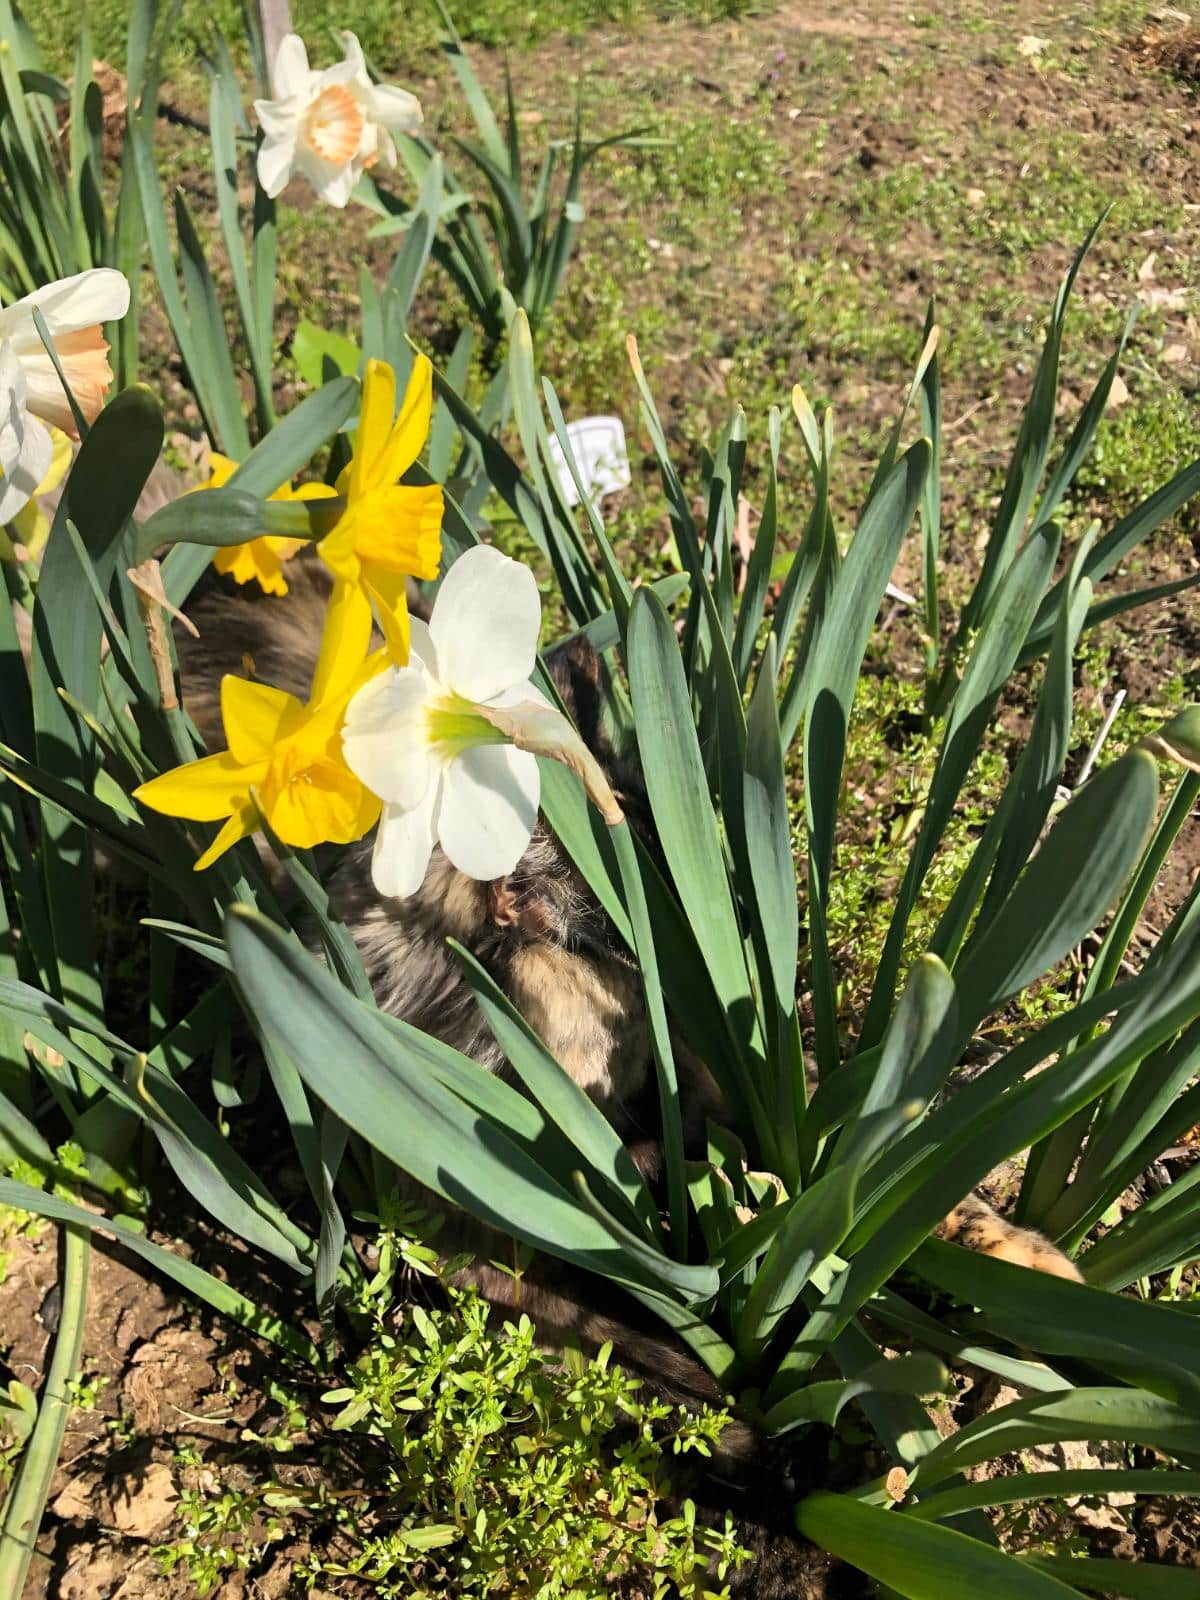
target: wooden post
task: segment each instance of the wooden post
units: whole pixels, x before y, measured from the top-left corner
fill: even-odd
[[[284,37],[292,31],[289,0],[256,0],[264,47],[264,53],[268,74],[272,73],[277,52]],[[273,82],[270,91],[274,92]]]

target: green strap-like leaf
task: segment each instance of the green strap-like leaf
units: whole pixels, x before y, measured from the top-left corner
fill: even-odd
[[[796,1510],[796,1525],[804,1537],[910,1600],[948,1600],[952,1596],[971,1596],[973,1600],[1077,1600],[1077,1592],[1053,1576],[1031,1571],[1003,1553],[957,1531],[919,1521],[840,1495],[819,1492],[802,1500]]]

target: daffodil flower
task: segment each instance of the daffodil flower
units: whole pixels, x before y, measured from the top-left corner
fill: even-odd
[[[529,569],[482,545],[462,555],[443,581],[428,627],[413,619],[409,665],[386,671],[357,692],[347,710],[342,746],[348,766],[384,803],[371,866],[375,885],[386,896],[407,896],[419,889],[436,842],[458,869],[477,879],[493,879],[511,872],[528,845],[538,812],[541,779],[534,754],[517,748],[488,719],[488,712],[526,705],[547,711],[547,703],[529,680],[535,661],[540,615],[538,591]]]
[[[228,575],[241,584],[257,581],[265,593],[281,596],[288,594],[288,585],[283,574],[283,565],[310,541],[276,536],[264,536],[241,544],[219,548],[212,562],[218,572]],[[296,487],[286,483],[269,496],[269,500],[289,503],[336,496],[336,489],[328,485],[309,482]],[[219,488],[225,485],[238,467],[238,463],[214,451],[210,457],[211,476],[202,489]]]
[[[76,437],[77,429],[67,396],[32,317],[35,309],[41,313],[66,380],[85,419],[90,422],[98,414],[113,377],[101,323],[123,317],[129,307],[130,291],[125,275],[113,268],[95,268],[50,284],[0,310],[0,347],[9,346],[25,377],[24,402],[28,413]]]
[[[342,33],[345,61],[316,73],[310,69],[303,40],[291,33],[281,41],[271,72],[275,99],[254,101],[255,110],[264,135],[257,157],[258,182],[272,199],[280,193],[296,171],[309,179],[323,200],[342,209],[364,170],[379,161],[394,167],[396,156],[393,134],[413,132],[423,123],[419,101],[405,90],[372,84],[357,38],[350,32]]]
[[[381,805],[347,766],[341,750],[341,725],[347,698],[384,665],[381,654],[357,665],[346,689],[338,698],[308,705],[274,687],[227,675],[221,683],[221,709],[228,750],[184,765],[147,782],[134,791],[134,798],[154,811],[202,822],[225,821],[215,840],[194,864],[197,871],[209,866],[228,849],[260,828],[260,812],[281,842],[296,848],[309,848],[323,842],[346,843],[364,836],[378,817]]]
[[[359,424],[351,462],[339,477],[337,488],[346,505],[332,531],[317,546],[319,555],[335,577],[321,652],[314,678],[314,694],[324,697],[336,691],[340,673],[348,663],[358,663],[369,649],[373,610],[394,665],[406,663],[410,641],[405,582],[409,576],[430,580],[437,577],[440,557],[443,496],[439,485],[411,486],[396,482],[418,457],[428,435],[432,404],[432,368],[427,358],[418,354],[397,416],[395,374],[387,362],[368,360],[363,386]]]
[[[0,524],[11,521],[38,491],[51,469],[54,445],[46,421],[72,437],[78,432],[67,396],[33,320],[33,309],[40,310],[68,384],[85,418],[94,419],[113,376],[99,322],[124,315],[129,303],[129,285],[122,274],[112,269],[94,269],[43,287],[0,311]]]

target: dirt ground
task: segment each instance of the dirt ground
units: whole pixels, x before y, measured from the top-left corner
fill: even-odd
[[[766,405],[785,403],[793,381],[837,409],[847,468],[837,495],[843,522],[862,486],[867,453],[893,415],[918,343],[927,295],[937,293],[944,323],[948,549],[964,576],[978,557],[989,497],[1031,378],[1042,320],[1073,249],[1108,198],[1115,215],[1083,275],[1066,374],[1068,412],[1083,404],[1135,292],[1146,308],[1130,346],[1122,400],[1070,509],[1075,527],[1096,513],[1110,521],[1194,455],[1200,335],[1194,250],[1200,145],[1195,56],[1157,47],[1195,20],[1188,11],[1120,5],[1008,5],[1001,16],[978,0],[928,0],[924,7],[788,1],[732,22],[614,29],[542,42],[512,63],[530,139],[565,126],[579,92],[593,133],[647,122],[663,143],[613,154],[594,168],[584,240],[543,353],[569,413],[615,409],[634,417],[621,341],[634,327],[672,437],[690,449],[741,400],[760,448]],[[278,1470],[302,1482],[306,1452],[275,1449],[291,1418],[258,1348],[101,1246],[94,1257],[80,1390],[24,1600],[128,1600],[199,1592],[153,1552],[180,1539],[181,1492],[207,1505]],[[1194,595],[1182,595],[1111,631],[1082,688],[1095,722],[1118,687],[1134,707],[1167,709],[1196,690],[1200,619]],[[384,268],[388,246],[365,239],[369,219],[351,211],[336,224],[302,199],[285,213],[283,357],[295,319],[317,303],[328,326],[355,329],[354,262]],[[2,1240],[0,1372],[37,1387],[56,1318],[54,1230]],[[223,1598],[321,1594],[297,1576],[305,1543],[259,1509],[247,1571],[226,1571],[209,1591]],[[636,567],[661,561],[665,527],[651,471],[635,440],[635,485],[617,515],[616,534]],[[1108,1523],[1099,1545],[1194,1565],[1198,1540],[1174,1510],[1147,1502],[1132,1533]],[[1122,582],[1160,583],[1192,569],[1200,552],[1200,519],[1186,515],[1129,565]],[[176,121],[162,128],[161,144],[201,214],[212,201],[200,134]],[[1178,904],[1200,865],[1200,821],[1191,820],[1148,909],[1148,932]],[[435,276],[418,304],[415,330],[444,355],[458,322],[457,309]],[[406,67],[439,132],[461,127],[428,60],[406,62],[401,47],[388,67]],[[914,631],[900,614],[875,664],[882,675],[915,652]],[[162,379],[180,423],[192,418],[169,362]],[[165,324],[150,307],[149,346],[166,352]],[[174,104],[202,112],[195,85],[178,84]],[[490,87],[501,82],[500,57],[479,54]],[[208,1264],[241,1247],[208,1240]]]

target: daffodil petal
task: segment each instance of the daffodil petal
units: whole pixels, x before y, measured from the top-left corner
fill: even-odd
[[[385,452],[392,429],[395,410],[395,374],[389,363],[371,358],[367,362],[363,380],[358,429],[355,437],[349,491],[351,499],[387,482],[377,471],[376,464]]]
[[[285,129],[270,122],[266,102],[256,101],[255,108],[260,122],[267,134],[260,145],[256,162],[258,182],[267,197],[274,199],[285,189],[291,177],[296,151],[296,134],[298,123],[290,125]]]
[[[381,487],[393,485],[418,458],[429,434],[432,408],[432,367],[428,358],[419,353],[414,356],[413,366],[399,412],[378,461],[371,469],[372,486]]]
[[[243,839],[251,836],[260,827],[257,809],[249,800],[230,816],[210,845],[195,862],[193,870],[202,871],[211,865],[223,854]]]
[[[376,888],[384,896],[402,898],[415,894],[424,880],[436,838],[440,785],[434,783],[420,806],[410,811],[384,805],[372,856],[372,878]]]
[[[464,553],[454,564],[441,584],[429,628],[437,651],[440,680],[468,700],[486,702],[509,687],[529,679],[534,668],[540,620],[540,601],[534,577],[528,568],[488,546],[477,546]]]
[[[273,93],[278,100],[307,94],[311,76],[306,48],[302,38],[295,33],[289,33],[280,41],[270,73]]]
[[[23,409],[18,388],[5,390],[0,377],[0,458],[0,524],[10,521],[26,506],[47,474],[53,455],[51,432],[39,421]]]
[[[223,487],[238,469],[238,462],[217,452],[211,452],[208,463],[210,475],[208,481],[199,487],[206,489]]]
[[[314,482],[305,482],[294,488],[286,485],[269,498],[299,501],[312,500],[337,497],[338,490],[332,485]]]
[[[221,707],[223,724],[229,751],[238,762],[246,765],[270,760],[275,745],[293,731],[304,717],[304,707],[294,696],[270,685],[226,674],[221,683]]]
[[[403,666],[408,662],[410,645],[410,623],[407,605],[406,575],[371,563],[363,563],[363,584],[374,605],[376,617],[384,637],[389,656],[396,666]]]
[[[442,777],[442,796],[437,828],[439,842],[452,864],[473,879],[489,880],[511,873],[528,847],[537,817],[540,794],[540,774],[535,756],[507,745],[479,745],[465,751],[447,766]]]
[[[361,666],[369,648],[372,627],[371,606],[366,594],[358,584],[338,580],[334,585],[327,611],[324,632],[310,696],[310,704],[317,705],[337,697]]]
[[[437,653],[427,624],[421,619],[410,615],[409,620],[410,639],[408,665],[422,665],[434,679],[439,678]]]
[[[261,780],[266,770],[266,762],[249,765],[239,761],[231,752],[226,751],[178,767],[149,781],[133,791],[134,799],[151,809],[167,815],[198,821],[219,821],[245,804],[251,786]]]
[[[410,810],[420,805],[435,777],[436,765],[426,737],[426,705],[435,684],[422,667],[411,665],[406,668],[388,671],[367,684],[350,702],[342,732],[342,752],[347,764],[368,789],[390,805]]]
[[[33,309],[40,312],[53,339],[126,315],[130,301],[130,285],[124,274],[115,269],[101,267],[89,269],[43,286],[0,311],[0,337],[12,339],[20,354],[45,353],[33,319]]]

